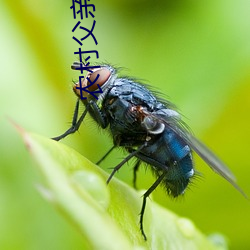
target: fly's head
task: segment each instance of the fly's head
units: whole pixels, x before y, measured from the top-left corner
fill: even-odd
[[[81,99],[84,103],[88,103],[90,100],[94,100],[103,99],[106,94],[107,91],[112,84],[116,78],[116,72],[114,68],[108,65],[107,65],[88,67],[79,62],[74,62],[71,67],[72,69],[76,70],[80,70],[81,68],[82,67],[87,68],[87,73],[85,77],[82,77],[81,82],[80,84],[80,81],[76,83],[73,87],[73,90],[77,97]]]

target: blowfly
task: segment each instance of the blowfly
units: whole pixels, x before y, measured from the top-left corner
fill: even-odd
[[[161,183],[168,194],[174,198],[184,193],[195,173],[192,152],[196,152],[211,168],[234,186],[239,191],[244,195],[244,193],[236,183],[234,176],[224,163],[202,143],[191,134],[182,120],[174,105],[168,101],[160,98],[145,85],[127,77],[118,77],[116,69],[108,64],[88,70],[86,77],[80,82],[75,83],[73,90],[78,98],[76,104],[71,127],[63,134],[52,139],[58,141],[78,130],[87,113],[89,113],[96,123],[103,129],[108,129],[113,139],[113,146],[107,153],[98,163],[100,163],[114,148],[119,147],[125,148],[128,154],[113,170],[107,181],[108,184],[116,172],[127,162],[132,158],[137,158],[134,168],[134,185],[136,178],[136,172],[142,163],[148,164],[156,177],[156,180],[143,195],[143,200],[140,215],[140,229],[145,240],[146,240],[146,235],[143,228],[143,219],[147,198],[155,189]],[[71,69],[78,70],[83,64],[79,62],[74,62]],[[79,116],[79,107],[81,101],[85,107],[84,112]],[[102,91],[98,91],[94,96],[90,93],[101,88]],[[88,92],[82,92],[82,89],[88,89]]]

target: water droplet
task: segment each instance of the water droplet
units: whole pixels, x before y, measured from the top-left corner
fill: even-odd
[[[195,231],[195,227],[193,223],[189,219],[185,218],[179,218],[177,221],[177,226],[178,224],[179,228],[184,235],[185,236],[189,238],[190,238],[194,237]]]
[[[72,176],[74,183],[76,183],[79,190],[86,193],[87,192],[94,200],[98,202],[98,204],[105,208],[107,208],[109,204],[110,200],[110,197],[106,182],[99,176],[89,171],[78,170],[80,171],[75,171],[72,175]]]

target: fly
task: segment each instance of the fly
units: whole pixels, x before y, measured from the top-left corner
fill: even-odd
[[[202,143],[191,134],[181,119],[180,114],[175,110],[175,106],[168,101],[159,98],[144,85],[126,77],[118,77],[116,70],[111,65],[104,65],[99,68],[93,68],[82,81],[81,83],[77,82],[73,87],[74,92],[78,98],[76,104],[71,127],[63,134],[52,139],[58,141],[78,130],[87,113],[89,113],[94,120],[103,129],[108,129],[112,136],[114,145],[104,156],[98,163],[100,163],[114,148],[119,147],[125,148],[128,154],[123,161],[114,168],[106,183],[109,183],[116,172],[127,162],[134,157],[137,159],[134,169],[134,187],[136,180],[136,172],[142,163],[149,165],[157,178],[148,190],[144,193],[140,216],[140,229],[145,240],[146,236],[143,226],[143,218],[146,206],[147,197],[152,193],[159,184],[163,185],[170,196],[176,197],[184,193],[195,173],[194,164],[192,157],[192,151],[196,152],[211,168],[229,182],[240,192],[246,197],[244,193],[236,183],[236,179],[232,173],[220,159]],[[100,86],[102,91],[97,94],[98,100],[88,93],[81,93],[81,89],[88,88],[92,91],[96,91]],[[85,109],[78,119],[78,113],[80,101],[84,104]],[[78,62],[73,62],[72,69],[77,70],[82,65]],[[97,81],[93,84],[95,78]]]

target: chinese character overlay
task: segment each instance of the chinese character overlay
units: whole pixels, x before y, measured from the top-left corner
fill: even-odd
[[[92,13],[95,12],[95,4],[89,4],[90,0],[72,0],[72,5],[69,9],[73,10],[73,18],[75,19],[80,17],[81,20],[85,19],[90,17],[94,19],[95,15]],[[93,68],[100,68],[100,66],[89,66],[90,63],[88,61],[91,57],[92,53],[98,60],[99,54],[97,50],[82,51],[81,47],[80,47],[78,51],[73,53],[79,56],[79,64],[73,66],[73,69],[79,70],[83,75],[83,71],[87,71],[93,73]],[[81,25],[81,21],[78,21],[72,30],[73,34],[77,28],[84,32],[82,37],[78,38],[74,36],[71,38],[75,41],[82,47],[84,40],[92,38],[96,46],[98,44],[97,40],[93,32],[96,24],[96,20],[93,20],[92,26],[90,29]],[[84,91],[91,95],[98,100],[98,97],[94,94],[103,93],[101,88],[98,84],[94,85],[99,88],[94,91],[87,90],[96,83],[99,77],[99,74],[97,74],[96,78],[91,80],[89,77],[85,77],[88,81],[89,85],[82,87],[82,81],[84,80],[84,76],[79,76],[79,87],[75,87],[80,90],[81,99],[85,99],[88,97],[83,97],[82,91]],[[88,54],[86,60],[85,58],[83,63],[83,54]]]

